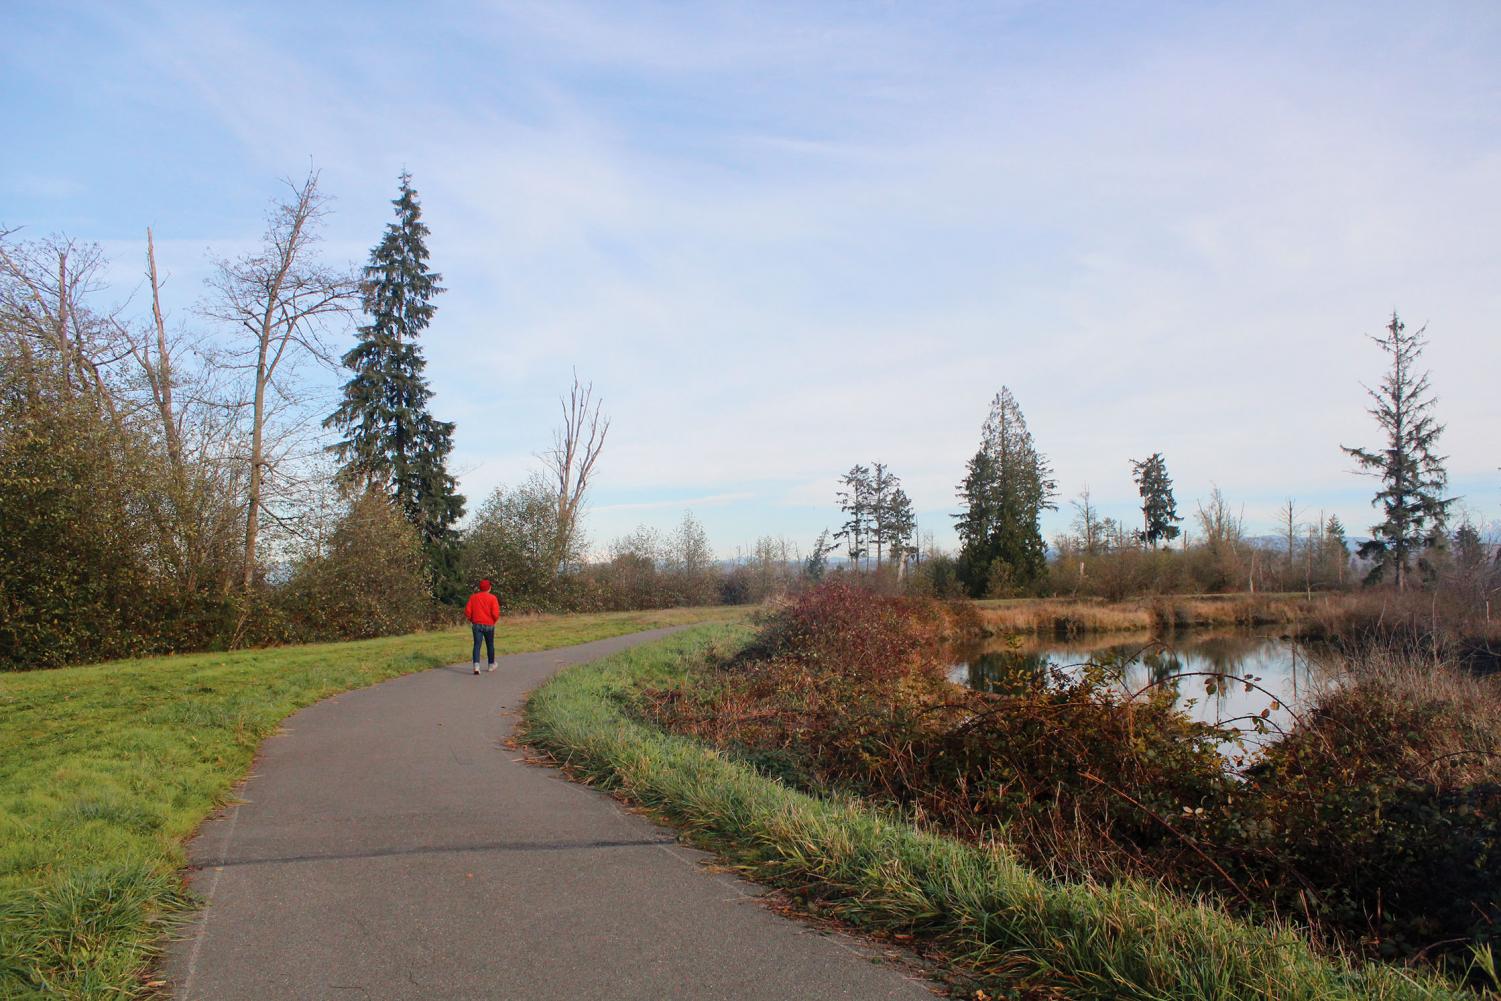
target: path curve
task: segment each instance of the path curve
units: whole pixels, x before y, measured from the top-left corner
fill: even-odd
[[[168,951],[165,974],[177,1001],[256,999],[458,999],[660,1001],[667,999],[931,999],[929,986],[891,965],[877,965],[869,948],[780,917],[755,901],[756,887],[704,868],[705,855],[677,845],[672,832],[626,812],[602,793],[567,782],[556,771],[524,764],[504,745],[523,695],[561,667],[593,660],[674,631],[657,630],[573,647],[504,657],[495,673],[473,677],[467,664],[411,675],[324,701],[289,718],[284,732],[267,740],[237,805],[205,824],[190,846],[192,885],[207,905]]]

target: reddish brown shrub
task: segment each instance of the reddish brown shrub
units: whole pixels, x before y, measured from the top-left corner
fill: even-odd
[[[1231,773],[1220,748],[1235,732],[1196,722],[1176,703],[1171,684],[1128,698],[1120,682],[1125,663],[1096,663],[1074,672],[1020,672],[1002,692],[975,692],[946,682],[941,637],[955,618],[939,603],[872,594],[836,580],[777,608],[754,647],[728,665],[704,672],[679,687],[645,693],[639,709],[662,726],[714,743],[791,784],[860,795],[963,838],[1000,838],[1040,870],[1081,878],[1147,877],[1187,891],[1209,891],[1242,913],[1306,919],[1327,941],[1389,956],[1462,954],[1468,941],[1499,943],[1501,880],[1493,860],[1501,851],[1501,700],[1496,685],[1437,671],[1431,662],[1401,671],[1367,672],[1323,694],[1244,776]]]
[[[792,598],[774,609],[751,656],[759,660],[790,660],[819,670],[855,678],[866,684],[883,685],[914,675],[930,674],[941,667],[938,647],[948,625],[941,605],[935,601],[876,593],[855,583],[835,578]]]

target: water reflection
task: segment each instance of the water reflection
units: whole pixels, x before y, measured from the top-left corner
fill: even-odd
[[[951,680],[979,690],[1011,693],[1049,678],[1056,672],[1074,673],[1087,663],[1106,663],[1119,668],[1121,688],[1133,694],[1157,685],[1176,690],[1179,702],[1194,718],[1211,723],[1229,723],[1248,732],[1255,729],[1254,721],[1265,709],[1269,738],[1251,734],[1248,744],[1268,739],[1291,723],[1291,715],[1319,682],[1319,671],[1307,648],[1274,629],[1181,631],[1165,638],[1143,633],[1059,641],[1051,638],[1023,637],[958,647],[951,650]],[[1248,692],[1245,678],[1254,683]]]

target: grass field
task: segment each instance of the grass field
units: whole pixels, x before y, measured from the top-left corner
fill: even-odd
[[[331,695],[441,664],[469,659],[467,628],[367,641],[168,657],[0,675],[0,998],[122,998],[148,992],[143,976],[170,921],[191,904],[182,896],[183,843],[247,772],[256,748],[290,713]],[[733,617],[745,612],[719,608],[564,616],[536,616],[503,621],[497,632],[497,653],[516,653],[575,644],[657,627]]]
[[[1251,1001],[1436,1001],[1475,997],[1428,975],[1376,964],[1360,967],[1317,953],[1292,929],[1252,925],[1147,885],[1055,882],[1038,877],[999,846],[985,847],[923,832],[857,804],[805,796],[708,747],[635,721],[623,709],[632,689],[687,678],[713,648],[732,649],[749,637],[743,626],[707,626],[564,673],[534,693],[527,706],[527,736],[578,777],[621,793],[687,832],[692,839],[758,881],[788,889],[812,910],[873,933],[894,935],[945,962],[968,994],[979,987],[995,998],[1034,998]]]

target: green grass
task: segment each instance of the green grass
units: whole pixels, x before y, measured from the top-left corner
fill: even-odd
[[[686,677],[714,646],[731,648],[749,636],[744,627],[707,626],[566,672],[534,693],[527,708],[528,737],[577,775],[650,808],[756,880],[789,889],[822,913],[876,933],[911,934],[928,954],[945,958],[957,981],[1002,996],[1092,999],[1267,1001],[1404,1001],[1475,998],[1429,975],[1378,965],[1359,967],[1315,953],[1293,929],[1249,925],[1218,910],[1139,884],[1102,885],[1045,881],[1003,851],[932,835],[853,803],[816,798],[789,789],[706,746],[633,721],[622,709],[632,688]]]
[[[256,748],[290,713],[331,695],[441,664],[467,660],[470,646],[467,628],[377,640],[156,658],[0,676],[0,998],[121,998],[143,993],[144,977],[170,921],[190,905],[183,893],[184,842],[247,771]],[[650,628],[735,616],[731,609],[692,609],[661,612],[529,617],[503,621],[497,632],[498,653],[524,652],[596,640]]]

